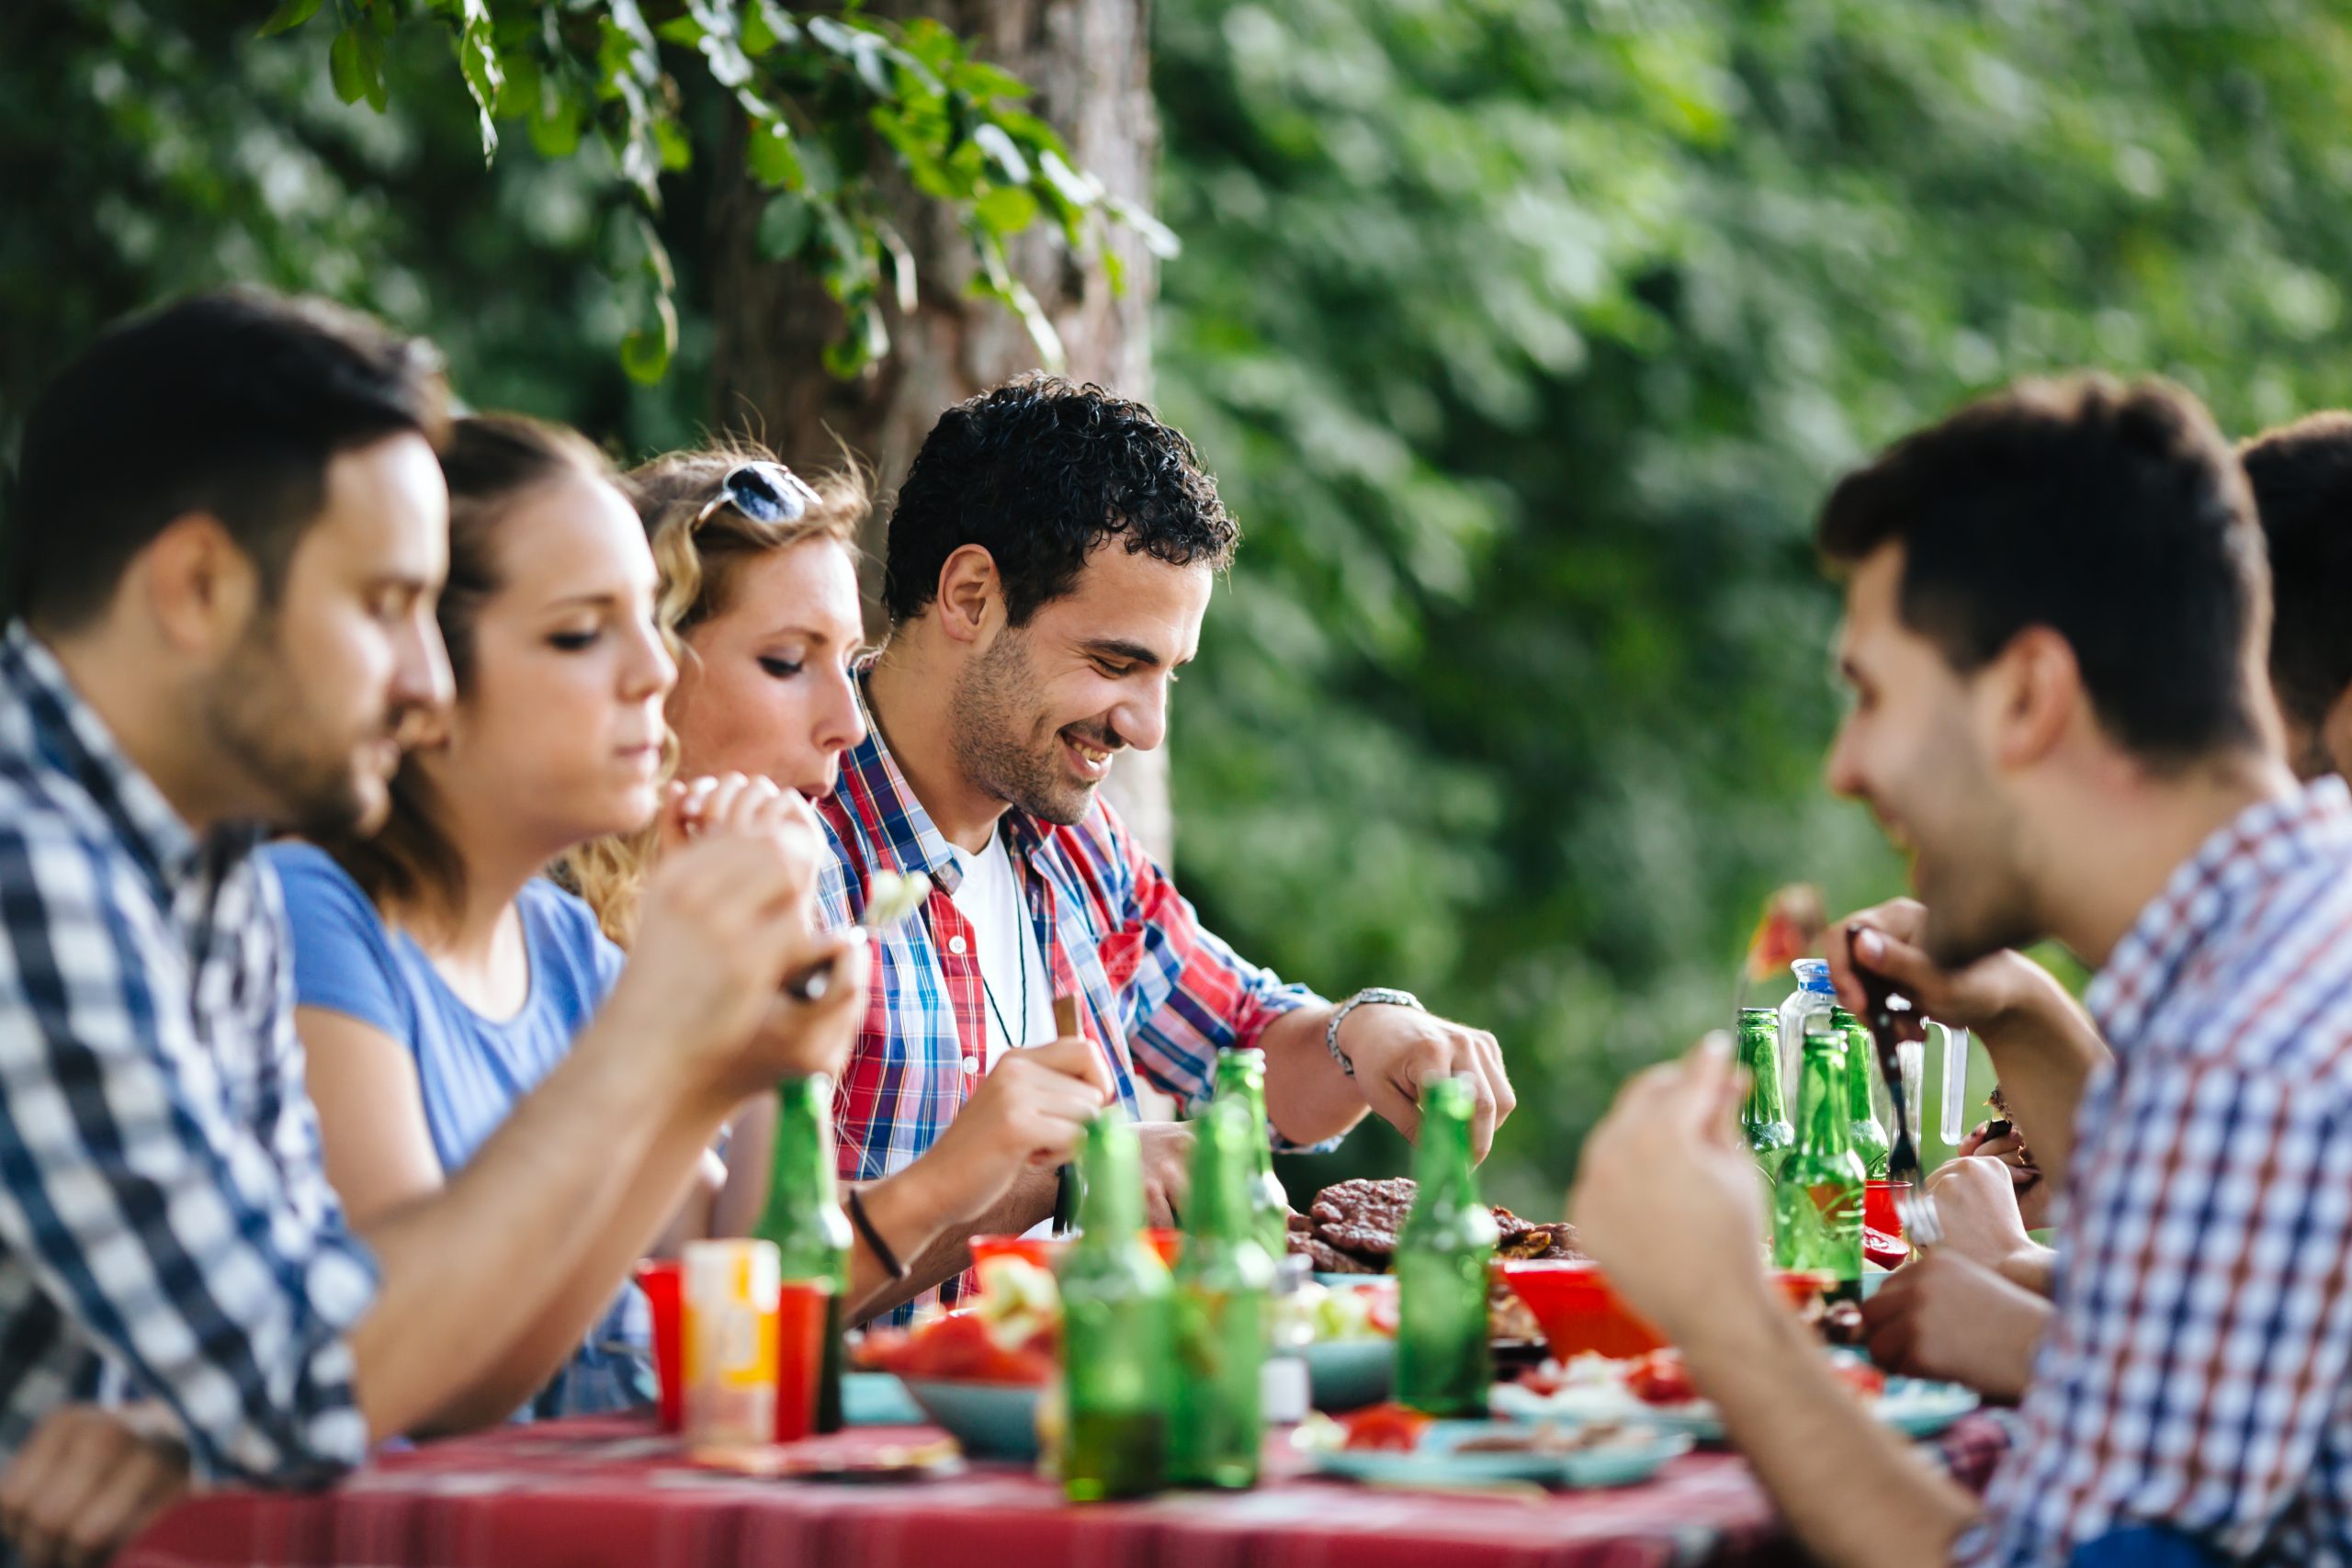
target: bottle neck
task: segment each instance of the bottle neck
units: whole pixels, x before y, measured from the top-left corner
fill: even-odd
[[[1763,1029],[1743,1028],[1741,1065],[1749,1075],[1749,1089],[1745,1117],[1749,1125],[1786,1122],[1787,1115],[1775,1027],[1768,1023]]]
[[[770,1206],[785,1203],[797,1209],[831,1208],[837,1201],[837,1174],[831,1123],[830,1085],[814,1078],[786,1079],[778,1088],[778,1113],[771,1181]]]
[[[1081,1166],[1084,1186],[1077,1220],[1082,1232],[1078,1246],[1090,1249],[1112,1247],[1134,1240],[1143,1227],[1139,1146],[1133,1126],[1116,1111],[1105,1111],[1089,1127]]]
[[[1187,1220],[1187,1234],[1201,1240],[1234,1242],[1255,1237],[1247,1184],[1250,1165],[1242,1138],[1250,1122],[1246,1111],[1237,1110],[1204,1116],[1197,1123]]]
[[[1805,1040],[1800,1079],[1800,1147],[1813,1154],[1832,1155],[1850,1150],[1850,1122],[1847,1098],[1842,1045],[1834,1036],[1812,1035]]]
[[[1475,1179],[1468,1118],[1442,1106],[1424,1105],[1414,1167],[1418,1192],[1417,1208],[1422,1200],[1440,1204],[1458,1205],[1475,1201]]]

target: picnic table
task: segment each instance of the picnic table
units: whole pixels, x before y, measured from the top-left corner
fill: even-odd
[[[1078,1563],[1089,1568],[1559,1568],[1751,1563],[1791,1560],[1793,1549],[1746,1461],[1729,1452],[1693,1452],[1638,1487],[1592,1492],[1469,1494],[1369,1489],[1311,1476],[1278,1437],[1270,1443],[1266,1483],[1243,1494],[1178,1493],[1140,1502],[1071,1506],[1053,1484],[1015,1465],[973,1462],[960,1474],[896,1482],[756,1480],[696,1469],[647,1416],[598,1417],[514,1427],[382,1455],[331,1489],[305,1495],[225,1490],[185,1502],[118,1555],[118,1568],[945,1568],[961,1563]],[[1927,1446],[1958,1480],[1980,1490],[2007,1441],[2002,1422],[1980,1412]],[[929,1428],[857,1428],[817,1442],[882,1445],[937,1436]]]

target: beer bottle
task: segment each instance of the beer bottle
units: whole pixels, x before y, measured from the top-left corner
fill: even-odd
[[[1740,1118],[1743,1134],[1769,1192],[1795,1135],[1787,1115],[1778,1045],[1778,1021],[1775,1008],[1755,1007],[1742,1009],[1738,1022],[1738,1064],[1748,1073],[1749,1088]]]
[[[1433,1416],[1479,1417],[1486,1416],[1491,1372],[1488,1306],[1491,1269],[1498,1232],[1491,1210],[1480,1201],[1471,1151],[1473,1095],[1467,1079],[1447,1077],[1424,1086],[1415,1168],[1418,1195],[1399,1235],[1396,1258],[1399,1313],[1396,1368],[1396,1398],[1402,1403]]]
[[[1057,1273],[1064,1315],[1061,1353],[1067,1426],[1061,1472],[1066,1493],[1074,1502],[1145,1495],[1165,1485],[1169,1424],[1173,1394],[1171,1288],[1168,1271],[1143,1237],[1141,1155],[1135,1127],[1124,1111],[1113,1107],[1100,1114],[1088,1129],[1080,1161],[1084,1182],[1080,1234],[1061,1260]]]
[[[1865,1179],[1863,1164],[1851,1146],[1851,1125],[1848,1111],[1846,1043],[1838,1032],[1824,1030],[1807,1034],[1804,1043],[1798,1102],[1797,1142],[1782,1162],[1774,1197],[1774,1261],[1779,1268],[1823,1272],[1834,1278],[1832,1295],[1842,1300],[1858,1296],[1862,1260],[1860,1237]]]
[[[825,1319],[822,1358],[817,1379],[813,1430],[822,1433],[841,1430],[845,1297],[848,1292],[852,1231],[838,1198],[831,1078],[821,1074],[782,1080],[777,1089],[778,1112],[767,1201],[753,1234],[777,1246],[783,1281],[820,1281],[830,1292]]]
[[[1848,1112],[1851,1130],[1851,1142],[1871,1179],[1886,1179],[1892,1157],[1889,1134],[1879,1121],[1874,1106],[1878,1072],[1876,1048],[1867,1029],[1854,1015],[1841,1008],[1833,1010],[1833,1024],[1846,1043]]]
[[[1176,1385],[1170,1443],[1170,1480],[1176,1484],[1244,1489],[1256,1483],[1263,1430],[1261,1377],[1266,1357],[1273,1265],[1257,1236],[1250,1201],[1250,1179],[1257,1165],[1249,1145],[1264,1143],[1261,1122],[1254,1122],[1244,1102],[1219,1098],[1209,1102],[1196,1118],[1186,1232],[1174,1280]]]
[[[1259,1049],[1221,1051],[1216,1067],[1215,1094],[1217,1100],[1237,1100],[1245,1105],[1249,1120],[1247,1147],[1250,1157],[1247,1194],[1258,1240],[1271,1259],[1278,1259],[1287,1252],[1288,1203],[1286,1190],[1274,1170],[1264,1091],[1264,1057]]]

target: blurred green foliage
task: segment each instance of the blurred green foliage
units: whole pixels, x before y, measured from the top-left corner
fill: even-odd
[[[2352,254],[2352,26],[2333,7],[2273,0],[2148,0],[2104,8],[2023,0],[1157,0],[1164,217],[1187,247],[1162,268],[1158,394],[1217,468],[1247,541],[1176,704],[1180,876],[1214,924],[1250,953],[1327,990],[1399,983],[1504,1038],[1522,1097],[1491,1168],[1496,1197],[1548,1209],[1617,1081],[1726,1017],[1736,956],[1768,888],[1806,876],[1841,910],[1896,891],[1901,872],[1860,809],[1827,799],[1818,772],[1839,707],[1828,664],[1837,601],[1811,561],[1809,517],[1838,469],[1973,391],[2018,374],[2094,364],[2183,379],[2237,433],[2352,398],[2341,257]],[[711,332],[703,255],[709,158],[668,179],[660,231],[678,266],[679,358],[659,387],[631,383],[616,355],[644,304],[634,204],[600,141],[555,161],[518,135],[483,169],[479,114],[434,28],[385,39],[386,115],[338,103],[323,26],[256,43],[258,19],[191,0],[35,0],[0,26],[0,446],[40,378],[109,316],[167,291],[231,276],[325,290],[436,335],[472,400],[566,417],[630,454],[693,439],[703,420]],[[1394,1138],[1373,1128],[1292,1180],[1402,1167]],[[698,148],[724,133],[726,97],[686,90],[678,121]]]

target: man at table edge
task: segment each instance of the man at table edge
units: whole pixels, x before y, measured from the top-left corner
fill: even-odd
[[[2238,449],[2266,542],[2270,569],[2272,622],[2267,670],[2286,730],[2286,756],[2300,780],[2352,774],[2352,626],[2340,610],[2352,588],[2352,413],[2331,411],[2312,414],[2241,442]],[[1956,1161],[1933,1176],[1949,1240],[1889,1281],[1863,1309],[1872,1354],[1892,1371],[1962,1382],[1992,1397],[2015,1401],[2028,1384],[2032,1353],[2048,1321],[2054,1253],[2026,1234],[2042,1222],[2011,1215],[2015,1201],[1981,1164]],[[1859,924],[1861,963],[1897,984],[1930,1014],[1978,1031],[2007,1089],[2017,1127],[2030,1130],[2038,1168],[2051,1189],[2062,1188],[2084,1086],[2109,1054],[2086,1014],[2045,969],[2010,950],[1951,971],[1936,965],[1912,941],[1926,912],[1913,900],[1897,900],[1851,917],[1830,933],[1831,966],[1854,1004],[1860,1000],[1847,927]]]
[[[1374,988],[1333,1005],[1247,962],[1209,931],[1097,791],[1121,750],[1156,749],[1167,734],[1169,689],[1194,654],[1211,591],[1239,536],[1190,443],[1145,407],[1094,387],[1033,374],[944,412],[919,451],[891,513],[883,595],[892,629],[859,681],[870,725],[819,811],[832,832],[839,863],[822,889],[830,919],[855,919],[876,870],[927,873],[937,886],[922,915],[877,939],[869,1011],[836,1100],[843,1177],[872,1180],[919,1157],[1001,1051],[1054,1039],[1052,998],[1073,995],[1131,1113],[1136,1073],[1184,1103],[1204,1099],[1220,1048],[1261,1049],[1269,1117],[1285,1146],[1328,1146],[1372,1110],[1411,1135],[1422,1085],[1440,1076],[1467,1075],[1476,1096],[1475,1145],[1480,1158],[1515,1100],[1493,1036],[1427,1015],[1408,993]],[[1146,1123],[1147,1195],[1163,1222],[1182,1199],[1186,1129]],[[1054,1180],[1035,1172],[967,1234],[1028,1229],[1052,1213]],[[952,1236],[910,1269],[906,1298],[962,1267],[964,1237]]]
[[[2345,1258],[2352,1245],[2352,799],[2340,780],[2297,788],[2262,671],[2267,575],[2244,476],[2202,409],[2177,388],[2086,378],[2023,385],[1908,439],[1839,485],[1822,513],[1824,552],[1848,570],[1840,667],[1855,695],[1827,764],[1832,787],[1864,800],[1915,856],[1928,954],[1948,968],[2050,934],[2100,967],[2088,1004],[2118,1063],[2095,1077],[2073,1164],[2055,1320],[2038,1354],[2018,1440],[1979,1506],[1860,1409],[1767,1287],[1752,1174],[1731,1125],[1736,1078],[1721,1039],[1637,1077],[1589,1140],[1570,1204],[1583,1240],[1631,1302],[1671,1337],[1802,1540],[1831,1563],[2211,1562],[2281,1554],[2346,1526]]]

